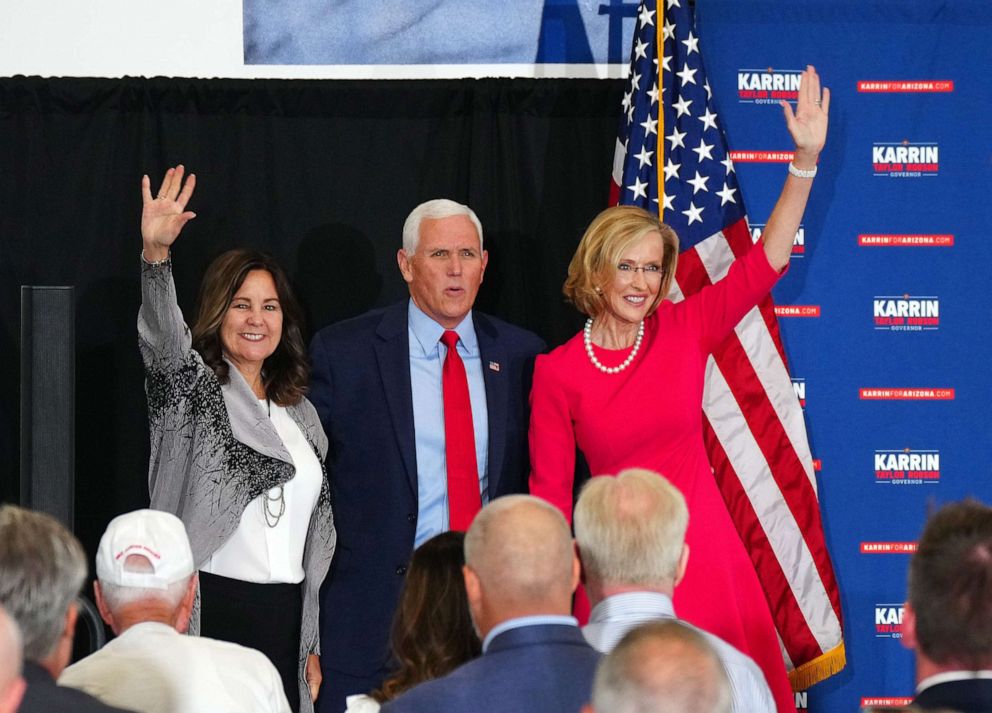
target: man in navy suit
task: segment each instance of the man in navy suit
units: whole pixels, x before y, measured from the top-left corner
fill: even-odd
[[[570,612],[573,593],[579,580],[579,565],[568,525],[558,510],[544,501],[526,494],[501,498],[483,508],[466,533],[464,577],[472,620],[483,642],[483,654],[444,677],[418,685],[383,707],[383,713],[504,713],[576,713],[588,699],[600,655],[588,645]]]
[[[313,366],[310,394],[330,441],[327,462],[338,539],[336,553],[321,593],[321,663],[324,678],[318,705],[319,713],[341,713],[347,694],[367,693],[380,685],[389,664],[389,628],[409,559],[414,548],[450,526],[442,369],[449,350],[440,340],[445,332],[457,332],[456,352],[463,362],[474,439],[474,457],[479,481],[477,507],[504,494],[525,492],[529,468],[527,452],[528,402],[534,356],[545,348],[538,336],[472,309],[488,261],[480,222],[469,207],[444,199],[423,203],[412,211],[403,227],[403,248],[398,251],[398,266],[409,288],[410,300],[325,328],[315,336],[311,348]]]
[[[950,709],[963,713],[992,712],[992,509],[973,499],[944,506],[928,520],[910,564],[908,594],[903,615],[903,643],[916,651],[916,694],[914,704],[923,709]]]

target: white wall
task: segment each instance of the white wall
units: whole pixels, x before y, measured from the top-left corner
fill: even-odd
[[[622,76],[627,68],[614,65],[538,65],[290,66],[248,66],[243,64],[242,25],[242,0],[4,0],[0,0],[0,76],[24,75],[90,77],[157,76],[215,78],[299,78],[515,76],[561,77],[595,77]]]

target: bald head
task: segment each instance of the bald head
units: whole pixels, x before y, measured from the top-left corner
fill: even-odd
[[[24,682],[21,676],[22,668],[22,643],[19,629],[13,619],[0,606],[0,713],[12,713],[17,710],[24,688]]]
[[[465,537],[466,588],[477,587],[483,600],[472,607],[480,631],[485,625],[478,617],[477,607],[485,608],[484,619],[504,619],[531,614],[566,614],[570,611],[571,596],[577,583],[577,563],[568,524],[558,510],[541,499],[526,495],[513,495],[497,499],[482,509],[473,522]],[[473,598],[470,590],[470,605]]]
[[[642,625],[628,633],[599,666],[594,683],[591,708],[596,713],[729,713],[731,709],[730,686],[724,669],[715,651],[699,632],[675,620],[663,620]]]

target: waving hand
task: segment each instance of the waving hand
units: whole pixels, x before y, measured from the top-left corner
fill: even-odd
[[[149,261],[162,260],[168,256],[170,247],[177,238],[185,224],[196,216],[194,212],[184,210],[194,191],[196,179],[194,174],[190,174],[183,185],[184,166],[179,165],[168,169],[156,196],[152,197],[150,182],[148,175],[143,175],[141,186],[143,202],[141,229],[145,259]]]

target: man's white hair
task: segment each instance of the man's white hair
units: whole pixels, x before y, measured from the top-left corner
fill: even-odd
[[[404,224],[402,233],[403,243],[403,249],[408,256],[415,255],[420,239],[420,227],[423,219],[440,219],[463,215],[467,216],[472,222],[478,234],[480,252],[483,248],[483,231],[481,223],[473,210],[467,206],[448,199],[434,199],[420,204],[411,211]]]
[[[627,469],[614,477],[600,476],[590,479],[583,488],[575,507],[574,518],[575,534],[587,578],[598,583],[650,586],[673,586],[688,524],[688,512],[684,495],[665,478],[656,472],[643,469]]]

